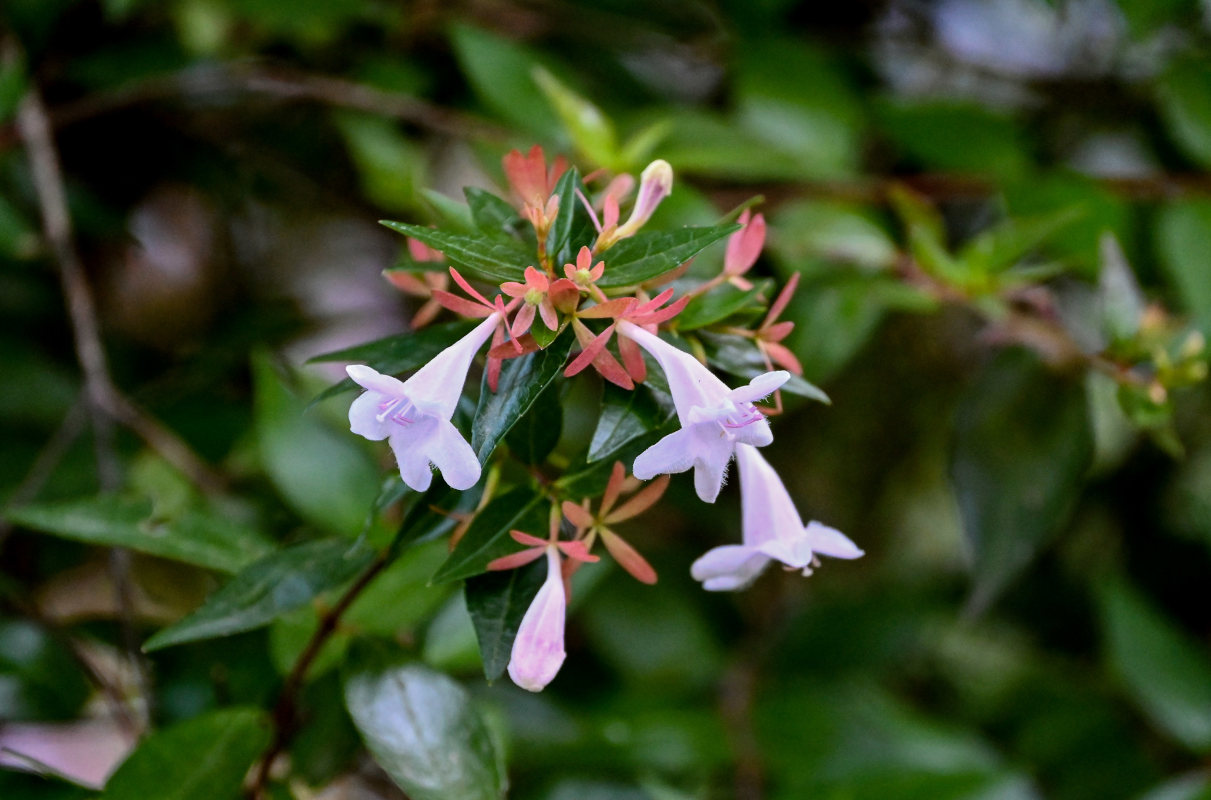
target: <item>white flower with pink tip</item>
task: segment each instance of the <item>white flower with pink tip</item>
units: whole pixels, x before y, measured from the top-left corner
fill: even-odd
[[[469,489],[479,480],[481,467],[473,450],[450,420],[457,406],[473,357],[503,321],[503,315],[492,313],[472,331],[440,353],[404,382],[363,365],[351,365],[346,368],[349,377],[367,390],[350,405],[349,416],[351,431],[373,441],[388,440],[397,460],[403,482],[416,491],[427,491],[432,479],[431,463],[437,467],[448,485],[457,490]]]
[[[768,421],[752,403],[769,395],[789,379],[789,372],[778,371],[761,374],[746,385],[732,390],[692,356],[633,323],[621,321],[617,331],[643,348],[659,363],[666,377],[681,426],[680,430],[666,436],[638,456],[633,464],[633,474],[644,481],[660,474],[678,473],[693,468],[696,492],[704,502],[714,502],[724,482],[728,465],[738,445],[765,446],[773,440]]]
[[[847,536],[814,520],[805,526],[789,494],[777,473],[753,446],[742,444],[735,449],[740,473],[742,512],[742,544],[716,547],[695,561],[691,568],[692,577],[702,582],[705,590],[727,591],[745,588],[775,559],[790,569],[801,570],[807,576],[818,563],[816,555],[847,559],[858,558],[864,554]]]

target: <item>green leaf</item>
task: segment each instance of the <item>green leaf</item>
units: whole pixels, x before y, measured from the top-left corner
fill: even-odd
[[[431,228],[406,223],[382,220],[381,224],[395,231],[416,239],[434,248],[441,250],[449,261],[460,268],[469,277],[497,284],[507,281],[523,281],[525,266],[534,262],[535,254],[528,251],[518,242],[510,238],[484,235],[478,236],[449,233]]]
[[[534,69],[540,63],[537,55],[531,50],[510,39],[464,24],[451,26],[451,39],[458,62],[480,101],[502,119],[519,129],[547,140],[556,138],[561,130],[558,119],[533,78]]]
[[[552,106],[581,156],[593,166],[605,167],[615,172],[626,168],[620,163],[616,134],[612,122],[599,108],[564,85],[550,72],[540,67],[533,70],[533,78]]]
[[[676,415],[673,408],[659,404],[646,384],[629,391],[607,383],[603,389],[602,409],[590,443],[586,460],[591,463],[611,456],[631,442],[660,427]]]
[[[471,444],[482,465],[486,463],[499,442],[533,405],[546,387],[561,373],[574,340],[570,334],[564,334],[546,349],[506,361],[502,368],[496,392],[488,388],[486,374],[472,426]]]
[[[345,701],[355,724],[375,760],[412,800],[499,800],[504,797],[506,781],[501,760],[491,736],[465,689],[448,677],[419,664],[392,664],[381,658],[361,657],[345,674]]]
[[[473,321],[460,320],[431,326],[420,330],[392,336],[344,349],[327,353],[311,358],[308,363],[341,361],[363,363],[381,373],[391,375],[418,369],[471,330],[477,323]],[[360,388],[352,379],[346,378],[318,395],[312,402],[314,404],[343,392]]]
[[[91,498],[27,506],[6,511],[4,515],[10,522],[59,537],[104,546],[123,547],[156,556],[229,573],[235,573],[273,547],[258,533],[222,517],[198,510],[191,510],[170,519],[158,519],[150,499],[111,495],[101,495]]]
[[[266,625],[282,615],[306,605],[323,592],[339,587],[361,572],[374,559],[374,552],[364,545],[343,539],[328,539],[297,545],[272,554],[251,565],[208,598],[200,608],[173,625],[160,631],[145,643],[144,650],[148,652],[177,644],[231,635]]]
[[[316,417],[306,414],[306,404],[289,390],[264,353],[255,355],[252,362],[255,426],[263,466],[284,500],[305,520],[327,530],[352,536],[360,531],[377,493],[380,482],[379,471],[359,442],[348,431],[338,432]]]
[[[951,477],[966,535],[973,557],[973,589],[969,604],[973,612],[985,609],[1027,565],[1066,519],[1084,483],[1093,449],[1087,406],[1081,384],[1066,382],[1045,370],[1036,358],[1022,350],[1006,351],[991,364],[962,400],[956,415]]]
[[[530,488],[519,488],[492,499],[483,510],[479,511],[458,545],[434,575],[431,581],[440,582],[469,578],[484,572],[489,561],[517,550],[508,532],[516,528],[539,536],[546,532],[546,519],[543,509],[545,498]]]
[[[844,263],[869,271],[885,269],[893,265],[898,254],[895,244],[886,230],[866,208],[849,204],[811,200],[806,200],[788,204],[779,209],[771,222],[770,248],[786,266],[787,271],[807,271],[811,268],[804,264],[810,259]]]
[[[883,103],[878,109],[883,128],[903,151],[915,161],[929,168],[1013,178],[1023,175],[1030,165],[1022,133],[1015,120],[977,105],[950,101],[929,103],[911,102]]]
[[[543,463],[559,441],[562,432],[563,412],[560,396],[560,384],[552,382],[539,396],[530,408],[509,431],[505,438],[506,443],[513,455],[525,464],[537,466]]]
[[[763,280],[757,282],[751,289],[743,290],[729,284],[723,285],[705,294],[695,297],[675,319],[677,330],[687,331],[708,326],[724,320],[748,306],[754,305],[761,307],[760,299],[766,294],[772,285],[772,281]]]
[[[465,187],[464,191],[473,221],[477,228],[491,236],[509,235],[523,222],[514,207],[493,193],[473,187]]]
[[[1098,594],[1109,662],[1134,699],[1156,726],[1190,749],[1200,753],[1211,751],[1211,662],[1204,647],[1181,630],[1143,595],[1120,578],[1102,583]]]
[[[1211,167],[1211,67],[1201,58],[1187,58],[1176,62],[1157,84],[1159,108],[1167,123],[1164,129],[1171,134],[1185,153],[1200,166]]]
[[[760,142],[751,152],[762,155],[784,155],[795,163],[797,174],[802,177],[820,179],[840,178],[857,173],[862,153],[863,104],[858,89],[849,83],[841,60],[820,47],[809,45],[799,37],[764,35],[747,39],[736,51],[736,77],[733,95],[736,99],[736,126]]]
[[[432,215],[432,221],[435,227],[451,232],[466,234],[474,234],[477,228],[473,223],[471,211],[467,205],[436,190],[421,188],[420,193]],[[444,271],[445,267],[434,262],[425,262],[422,267],[428,269],[436,269]]]
[[[713,243],[740,229],[739,225],[729,224],[705,227],[688,227],[670,232],[642,231],[634,236],[623,239],[602,254],[606,267],[598,286],[604,288],[627,286],[637,284],[659,276],[681,265]]]
[[[511,655],[512,646],[522,618],[546,577],[546,562],[542,558],[522,567],[501,572],[491,572],[468,578],[465,585],[466,606],[473,623],[481,654],[484,672],[488,681],[495,681],[504,673]]]
[[[965,262],[969,269],[985,274],[1002,272],[1018,264],[1021,259],[1058,233],[1078,220],[1082,214],[1079,208],[1069,207],[1036,217],[1013,217],[981,233],[965,244],[958,254],[959,260]]]
[[[393,211],[409,211],[417,207],[417,189],[425,183],[423,175],[425,159],[420,148],[401,133],[396,122],[383,116],[343,111],[333,115],[336,126],[342,135],[358,172],[363,192],[370,201],[383,208]]]
[[[1211,261],[1206,257],[1211,251],[1211,201],[1193,200],[1171,204],[1162,210],[1156,221],[1156,244],[1161,263],[1170,282],[1176,290],[1183,308],[1197,318],[1205,330],[1211,330]]]
[[[269,728],[262,712],[257,709],[235,708],[212,712],[154,733],[145,738],[109,779],[101,800],[214,800],[236,800],[241,797],[241,785],[250,766],[269,743]]]
[[[560,265],[574,261],[570,246],[573,231],[578,228],[578,219],[582,224],[588,220],[576,191],[583,188],[579,174],[575,168],[568,168],[558,181],[553,193],[559,196],[559,206],[558,213],[548,233],[547,251],[551,256],[553,264]],[[556,270],[561,276],[563,271]]]
[[[707,345],[707,358],[709,363],[726,372],[744,379],[751,379],[770,370],[753,342],[743,337],[731,334],[720,334],[702,333],[701,338]],[[831,400],[825,392],[800,376],[792,374],[787,382],[781,387],[782,391],[815,400],[827,404],[831,404]]]

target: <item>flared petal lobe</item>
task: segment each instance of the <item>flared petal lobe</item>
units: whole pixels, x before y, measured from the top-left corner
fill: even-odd
[[[351,404],[349,412],[350,427],[353,432],[373,441],[387,439],[396,457],[402,479],[412,489],[423,492],[430,486],[432,478],[431,464],[437,466],[449,486],[460,490],[472,487],[479,480],[480,464],[470,446],[450,421],[458,402],[473,358],[503,320],[503,314],[492,313],[472,331],[440,353],[407,380],[402,382],[363,365],[351,365],[346,368],[349,376],[367,390]]]

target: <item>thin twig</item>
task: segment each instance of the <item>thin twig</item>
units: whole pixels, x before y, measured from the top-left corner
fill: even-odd
[[[310,74],[294,69],[245,63],[195,66],[169,75],[150,78],[66,104],[51,110],[48,115],[52,126],[59,128],[117,111],[154,102],[187,99],[200,100],[242,94],[269,96],[285,101],[306,101],[394,118],[434,132],[460,137],[471,136],[501,141],[509,135],[506,129],[474,116],[444,108],[407,94],[386,91],[347,79]],[[16,131],[0,126],[0,150],[15,143]]]
[[[254,767],[253,777],[245,795],[251,800],[264,800],[273,761],[290,745],[298,731],[298,702],[308,671],[328,640],[337,629],[341,618],[360,594],[391,561],[391,548],[384,549],[337,601],[333,606],[324,612],[315,631],[293,666],[284,683],[273,713],[274,734],[271,742]]]

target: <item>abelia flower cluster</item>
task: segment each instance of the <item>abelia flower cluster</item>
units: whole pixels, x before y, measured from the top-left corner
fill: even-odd
[[[739,464],[742,543],[715,547],[693,563],[691,573],[708,591],[735,590],[748,586],[772,561],[808,576],[822,555],[850,560],[864,554],[845,535],[816,521],[804,524],[783,481],[758,450],[774,440],[767,415],[781,409],[779,390],[803,370],[783,341],[794,323],[777,320],[794,290],[796,277],[770,302],[746,275],[757,260],[765,241],[765,219],[746,210],[728,237],[721,273],[695,285],[676,284],[652,296],[648,291],[683,273],[688,255],[622,286],[610,271],[638,268],[612,257],[619,242],[639,236],[673,185],[673,171],[665,161],[655,161],[643,171],[629,218],[620,225],[620,205],[635,183],[629,176],[615,176],[594,200],[584,181],[574,188],[577,198],[561,198],[556,192],[569,167],[559,158],[550,167],[538,146],[525,155],[515,151],[504,158],[504,170],[519,205],[518,216],[533,232],[534,262],[516,265],[516,280],[499,281],[490,300],[452,265],[447,273],[467,296],[450,293],[445,273],[388,271],[388,278],[401,290],[426,299],[413,324],[429,323],[441,308],[482,321],[403,382],[365,365],[349,365],[348,376],[365,390],[349,409],[351,431],[373,441],[388,440],[405,484],[420,493],[430,488],[434,466],[448,486],[463,491],[478,484],[484,466],[454,420],[474,358],[488,342],[485,391],[496,392],[504,361],[533,354],[567,334],[581,347],[561,371],[569,379],[591,366],[608,382],[631,391],[649,379],[647,356],[660,369],[677,426],[635,456],[629,466],[617,460],[594,512],[592,497],[565,496],[558,480],[544,480],[540,489],[550,498],[550,525],[545,540],[520,529],[508,533],[526,549],[497,557],[486,569],[504,571],[545,559],[547,575],[516,630],[507,672],[520,687],[538,692],[553,679],[565,659],[564,628],[570,576],[583,564],[599,560],[591,551],[598,541],[627,572],[643,583],[655,583],[656,571],[612,527],[640,515],[658,501],[673,474],[693,470],[694,489],[702,502],[716,502],[733,459]],[[698,357],[661,336],[661,331],[678,331],[679,318],[691,301],[717,289],[743,293],[767,312],[755,328],[744,306],[713,327],[716,332],[750,339],[768,370],[737,387],[727,385]],[[416,264],[441,263],[444,255],[486,284],[474,243],[411,227],[410,251]],[[592,227],[591,241],[551,243],[564,213],[585,214]],[[774,410],[756,405],[773,394]]]

